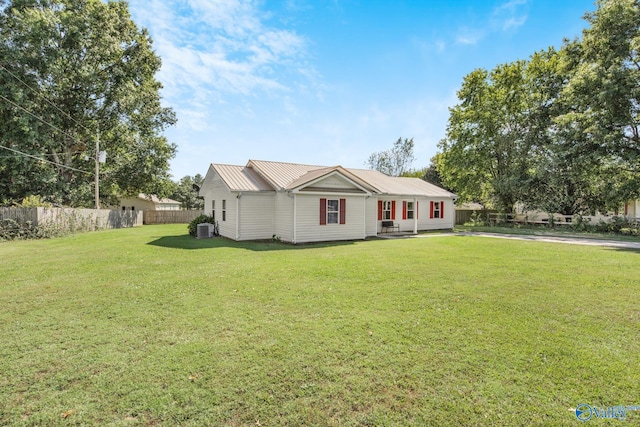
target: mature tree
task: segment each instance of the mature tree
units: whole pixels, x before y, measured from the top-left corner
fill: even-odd
[[[537,125],[538,101],[532,98],[526,76],[527,61],[519,61],[498,66],[490,72],[479,68],[465,77],[462,87],[458,92],[460,103],[452,108],[445,139],[440,142],[441,153],[437,157],[437,168],[445,184],[458,194],[462,201],[472,200],[479,201],[488,206],[494,206],[505,211],[510,211],[521,196],[521,184],[529,169],[529,152],[539,136]]]
[[[399,176],[408,171],[410,166],[415,158],[413,154],[414,144],[413,138],[409,139],[405,138],[404,141],[400,136],[391,149],[378,152],[371,154],[365,165],[371,169],[377,170],[391,176]]]
[[[570,214],[595,211],[618,206],[622,200],[640,196],[640,3],[636,0],[600,0],[596,11],[585,16],[591,26],[583,32],[583,40],[567,41],[558,53],[552,48],[534,54],[530,59],[500,66],[491,71],[477,70],[466,76],[458,95],[461,102],[452,109],[446,137],[440,144],[441,152],[436,157],[436,165],[445,183],[464,200],[475,200],[508,211],[515,201],[523,202],[527,208]]]
[[[51,201],[67,205],[92,205],[95,145],[99,137],[100,149],[107,151],[107,162],[101,166],[101,196],[142,192],[164,195],[169,178],[169,161],[175,154],[175,147],[162,136],[162,131],[175,122],[174,113],[161,105],[159,92],[162,86],[154,77],[160,66],[160,60],[151,47],[151,40],[146,30],[140,30],[131,19],[126,2],[91,0],[13,0],[0,7],[0,145],[8,148],[0,148],[0,192],[6,200],[16,200],[30,194],[40,194]]]
[[[640,196],[640,7],[638,0],[600,0],[597,4],[597,10],[585,16],[591,27],[584,30],[582,40],[568,44],[567,49],[575,68],[569,84],[563,90],[563,97],[568,109],[557,117],[558,124],[582,147],[581,154],[594,153],[609,172],[615,174],[616,187],[607,186],[605,204],[615,206],[625,199]]]
[[[181,202],[183,209],[197,209],[202,210],[204,207],[204,201],[198,197],[198,192],[196,188],[198,188],[203,184],[204,179],[199,173],[194,176],[185,176],[177,183],[173,192],[171,193],[170,198]]]

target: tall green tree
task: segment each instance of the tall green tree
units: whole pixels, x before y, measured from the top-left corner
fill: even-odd
[[[391,176],[400,176],[408,171],[415,158],[413,154],[414,146],[413,138],[409,139],[405,138],[404,140],[400,137],[389,150],[385,150],[371,154],[368,159],[365,165],[371,169],[376,170]]]
[[[91,0],[12,0],[4,3],[0,9],[0,144],[13,150],[0,148],[0,193],[5,200],[16,200],[31,194],[40,194],[50,201],[66,205],[91,206],[93,198],[93,176],[96,138],[99,138],[100,150],[107,151],[107,162],[101,166],[100,192],[105,199],[120,194],[144,193],[165,195],[169,181],[169,161],[175,154],[176,147],[162,136],[162,130],[176,122],[172,109],[161,106],[160,91],[161,85],[154,77],[161,67],[160,59],[152,49],[152,42],[146,30],[138,28],[130,16],[126,2]],[[36,160],[28,155],[47,160]]]
[[[636,0],[598,0],[596,11],[585,16],[590,26],[584,30],[582,40],[571,43],[567,48],[575,67],[569,83],[563,90],[564,101],[568,107],[557,119],[558,125],[582,147],[582,153],[597,157],[607,171],[607,175],[615,185],[607,185],[603,192],[607,206],[617,206],[622,200],[640,196],[640,3]]]
[[[539,106],[531,119],[536,137],[530,147],[528,172],[521,184],[522,189],[520,202],[527,208],[570,215],[594,210],[602,205],[603,166],[594,152],[584,152],[584,142],[571,126],[565,126],[556,118],[573,108],[562,94],[575,71],[575,64],[572,58],[572,43],[566,43],[558,53],[553,49],[536,53],[531,58],[527,66],[526,74],[531,96],[535,104]]]
[[[528,155],[535,144],[541,144],[540,138],[544,138],[544,131],[539,122],[540,109],[544,104],[532,96],[532,88],[527,79],[527,61],[519,61],[501,65],[489,72],[479,68],[466,76],[458,93],[459,103],[451,109],[446,135],[439,145],[441,151],[437,157],[437,168],[443,179],[444,184],[458,194],[462,201],[473,200],[509,212],[522,195],[522,183],[526,178],[530,166]]]
[[[197,189],[202,185],[204,179],[199,173],[194,176],[184,176],[176,185],[170,196],[171,199],[181,202],[181,207],[184,209],[197,209],[201,210],[204,209],[204,200],[198,197],[198,193]]]

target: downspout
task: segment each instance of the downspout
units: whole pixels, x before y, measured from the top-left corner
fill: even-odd
[[[236,237],[235,240],[238,241],[240,237],[239,234],[239,222],[240,220],[239,201],[242,195],[242,193],[238,193],[236,197],[236,228],[235,233]]]
[[[418,207],[419,209],[417,198],[414,197],[413,201],[414,211],[413,219],[414,225],[413,230],[413,234],[417,234],[418,232]]]
[[[294,205],[293,210],[293,230],[292,243],[296,245],[297,239],[297,200],[296,193],[293,193],[293,201]]]

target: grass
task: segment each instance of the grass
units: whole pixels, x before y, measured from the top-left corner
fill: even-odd
[[[454,236],[293,246],[275,243],[237,243],[222,239],[198,240],[189,237],[183,224],[81,234],[53,240],[0,243],[0,425],[114,425],[336,426],[511,425],[577,425],[572,409],[581,403],[603,406],[640,405],[640,307],[638,303],[640,252],[633,251],[463,236]],[[628,412],[627,421],[640,422],[640,412]]]

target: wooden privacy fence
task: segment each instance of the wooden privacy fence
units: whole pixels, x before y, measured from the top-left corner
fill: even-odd
[[[472,216],[474,213],[481,219],[489,223],[490,215],[498,211],[493,210],[460,210],[456,209],[455,214],[455,225],[463,225],[471,221]]]
[[[137,226],[141,226],[143,217],[141,212],[124,211],[104,209],[45,208],[0,207],[0,221],[12,220],[21,225],[44,226],[57,227],[71,232],[86,231],[92,231],[102,229],[125,228]]]
[[[156,224],[176,224],[183,223],[187,224],[197,217],[203,214],[204,210],[168,210],[164,211],[160,210],[156,211],[150,210],[145,210],[143,221],[145,225]]]

